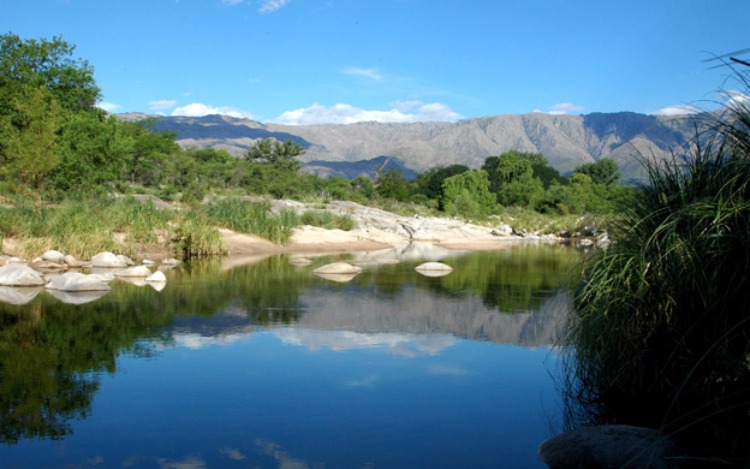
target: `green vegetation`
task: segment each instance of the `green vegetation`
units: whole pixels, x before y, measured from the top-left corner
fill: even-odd
[[[585,271],[586,279],[575,295],[576,314],[569,324],[570,368],[574,373],[570,385],[571,409],[580,423],[620,422],[664,429],[685,442],[685,448],[694,451],[692,457],[743,465],[750,461],[750,447],[746,444],[750,429],[750,301],[748,290],[750,279],[750,111],[746,100],[735,100],[721,113],[709,115],[705,133],[697,135],[693,151],[666,164],[649,163],[649,184],[630,198],[630,204],[622,205],[613,247],[592,261]],[[745,91],[750,90],[745,73],[737,73]]]
[[[47,246],[67,246],[80,255],[102,248],[121,249],[118,241],[106,239],[112,234],[127,231],[126,251],[138,244],[155,242],[155,230],[164,230],[163,223],[154,221],[150,229],[115,226],[102,217],[104,196],[135,193],[153,195],[168,201],[181,203],[188,212],[170,218],[175,231],[167,234],[179,243],[181,252],[207,255],[224,251],[206,223],[251,232],[278,243],[287,242],[296,224],[313,224],[350,230],[354,226],[350,218],[315,214],[271,213],[268,206],[223,202],[201,207],[208,196],[258,196],[268,198],[292,198],[305,201],[349,200],[399,211],[432,215],[444,214],[480,222],[494,222],[509,211],[545,214],[558,222],[540,224],[559,227],[561,216],[611,213],[616,202],[633,195],[633,189],[616,184],[617,164],[605,160],[578,168],[570,179],[562,177],[541,154],[512,151],[488,158],[480,170],[460,165],[432,168],[410,182],[395,168],[382,167],[373,181],[363,174],[350,181],[340,177],[323,178],[302,172],[298,158],[306,151],[300,142],[260,139],[240,158],[218,149],[181,149],[175,142],[176,134],[153,131],[154,121],[127,122],[94,107],[101,95],[93,77],[93,69],[86,61],[73,57],[74,47],[61,39],[24,40],[11,33],[0,36],[0,194],[15,205],[26,222],[13,225],[4,222],[0,237],[22,237],[24,252]],[[67,228],[37,226],[71,210]],[[90,213],[98,217],[92,221],[80,220],[79,213]],[[573,231],[575,223],[562,228]]]

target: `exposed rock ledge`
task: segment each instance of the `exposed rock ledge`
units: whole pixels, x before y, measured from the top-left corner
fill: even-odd
[[[324,210],[339,215],[348,215],[356,223],[356,228],[350,231],[345,231],[336,229],[330,230],[312,226],[304,226],[296,229],[288,245],[279,246],[254,236],[239,234],[225,229],[221,230],[225,244],[231,255],[239,254],[248,255],[275,252],[305,252],[360,251],[382,249],[388,247],[406,245],[413,242],[430,243],[450,249],[500,249],[515,243],[527,241],[558,240],[555,236],[517,236],[509,225],[494,226],[483,226],[446,218],[411,216],[404,216],[351,202],[335,201],[328,204]],[[274,201],[274,207],[277,211],[282,208],[293,209],[301,213],[312,209],[308,205],[293,201]]]

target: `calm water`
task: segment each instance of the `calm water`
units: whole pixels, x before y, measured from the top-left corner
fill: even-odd
[[[0,304],[0,466],[5,467],[152,467],[156,468],[253,467],[314,468],[472,467],[543,467],[536,454],[539,443],[561,429],[562,405],[554,376],[556,327],[569,307],[562,286],[578,257],[574,250],[559,247],[531,246],[496,252],[448,253],[412,246],[409,250],[313,258],[312,266],[293,266],[285,255],[242,265],[216,262],[187,265],[167,272],[168,284],[161,292],[115,280],[112,293],[79,305],[66,304],[43,290],[24,305]],[[341,258],[363,263],[365,271],[346,283],[314,276],[312,269]],[[413,270],[420,262],[438,259],[454,267],[454,272],[442,278],[426,278]],[[0,298],[21,303],[35,292],[2,290]]]

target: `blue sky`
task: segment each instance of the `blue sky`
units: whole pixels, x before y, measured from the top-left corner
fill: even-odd
[[[732,91],[727,68],[716,68],[705,59],[750,47],[750,1],[744,0],[578,0],[4,0],[0,13],[0,33],[12,32],[26,39],[59,35],[76,46],[75,56],[89,60],[103,94],[101,106],[113,112],[140,112],[170,115],[226,114],[285,124],[347,123],[365,120],[389,122],[448,121],[492,115],[543,112],[578,114],[625,111],[655,114],[691,105],[709,109],[724,98],[716,90]]]

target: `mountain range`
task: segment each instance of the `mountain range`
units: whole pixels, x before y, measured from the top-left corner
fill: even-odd
[[[366,122],[350,124],[282,125],[217,115],[199,117],[151,116],[140,114],[122,114],[122,118],[132,121],[148,117],[155,119],[151,126],[157,131],[176,131],[178,144],[185,148],[209,148],[224,149],[237,156],[245,152],[260,138],[274,138],[281,141],[292,140],[302,145],[306,152],[299,158],[306,170],[322,175],[339,175],[349,178],[362,174],[372,175],[387,164],[412,175],[436,166],[464,164],[472,168],[479,168],[486,158],[510,150],[540,153],[546,157],[550,165],[566,176],[581,164],[594,162],[602,158],[612,158],[619,164],[623,180],[641,179],[643,174],[640,158],[662,159],[682,150],[695,137],[694,116],[658,116],[626,112],[578,115],[556,115],[541,113],[492,116],[462,120],[454,123],[443,122],[391,123]]]

